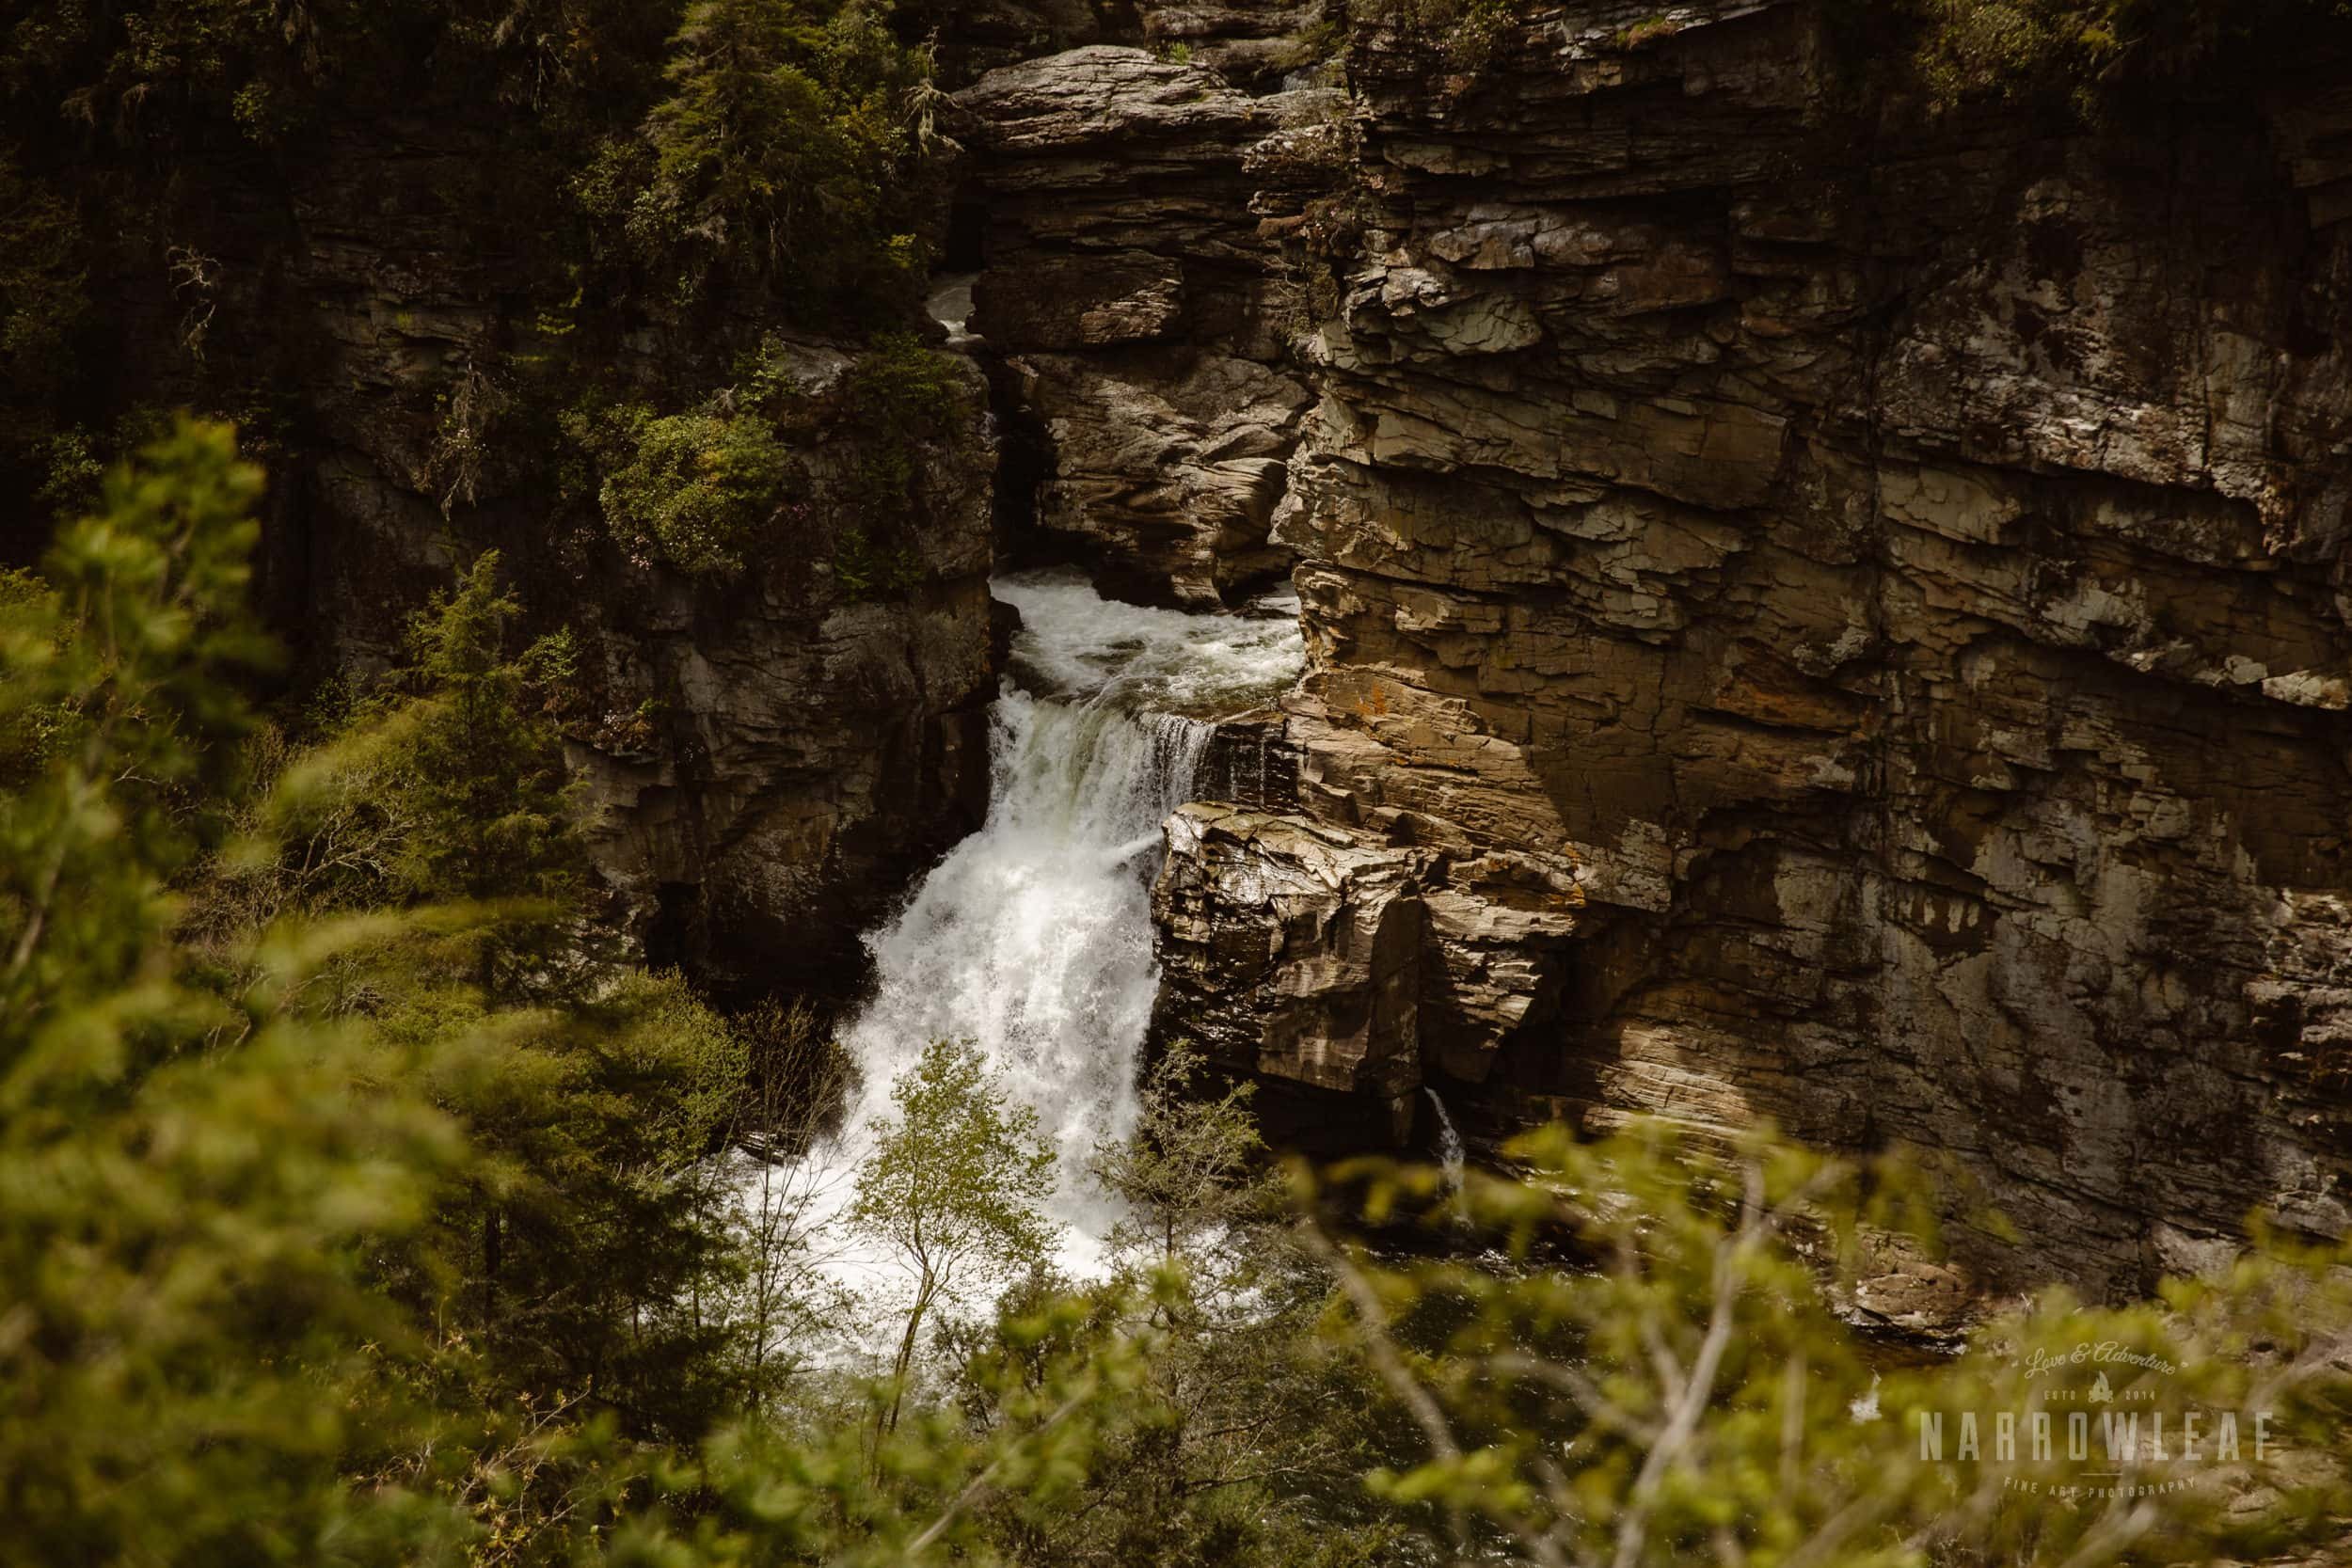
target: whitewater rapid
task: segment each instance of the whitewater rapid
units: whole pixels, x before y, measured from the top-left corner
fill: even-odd
[[[1215,721],[1260,705],[1293,683],[1304,666],[1295,596],[1268,595],[1237,613],[1193,613],[1105,601],[1073,572],[1002,576],[992,591],[1022,614],[1009,673],[991,715],[991,792],[985,822],[920,880],[900,911],[864,939],[874,961],[875,991],[842,1037],[859,1074],[834,1153],[850,1165],[867,1149],[895,1082],[936,1037],[975,1040],[1012,1097],[1034,1108],[1059,1158],[1052,1216],[1065,1227],[1061,1266],[1077,1275],[1094,1273],[1114,1210],[1084,1170],[1098,1140],[1125,1134],[1136,1117],[1136,1067],[1157,986],[1148,896],[1166,816],[1187,800]]]

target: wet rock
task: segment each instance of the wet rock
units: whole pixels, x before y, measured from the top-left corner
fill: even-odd
[[[1192,792],[1201,799],[1236,805],[1254,812],[1278,813],[1295,810],[1297,752],[1287,741],[1284,715],[1277,708],[1269,707],[1218,721],[1198,765]]]

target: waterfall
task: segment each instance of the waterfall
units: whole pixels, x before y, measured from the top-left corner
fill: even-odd
[[[1465,1146],[1436,1089],[1424,1087],[1424,1091],[1435,1110],[1438,1130],[1438,1150],[1441,1166],[1445,1173],[1450,1190],[1460,1194],[1464,1184],[1466,1159]]]
[[[999,698],[993,716],[989,820],[925,878],[899,916],[867,937],[877,970],[878,991],[844,1037],[864,1083],[852,1121],[869,1120],[886,1108],[888,1087],[936,1037],[977,1039],[1013,1094],[1039,1111],[1041,1129],[1060,1151],[1065,1222],[1094,1229],[1080,1173],[1097,1137],[1125,1133],[1134,1116],[1133,1076],[1156,990],[1145,865],[1161,820],[1184,800],[1211,726],[1196,721],[1040,698],[1010,689]]]
[[[990,799],[985,822],[921,879],[901,910],[865,938],[875,965],[875,993],[842,1036],[861,1075],[835,1154],[851,1162],[861,1154],[898,1077],[936,1037],[974,1038],[1014,1097],[1033,1107],[1060,1158],[1055,1216],[1069,1227],[1064,1267],[1088,1270],[1114,1215],[1083,1169],[1097,1140],[1129,1132],[1136,1113],[1135,1073],[1157,987],[1148,897],[1164,817],[1193,795],[1195,770],[1214,732],[1210,719],[1241,711],[1288,686],[1304,664],[1294,599],[1267,599],[1244,614],[1196,614],[1105,602],[1073,574],[1017,574],[993,585],[1023,615],[1010,673],[992,712]]]

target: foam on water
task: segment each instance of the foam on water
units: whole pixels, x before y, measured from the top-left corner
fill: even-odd
[[[1304,665],[1295,593],[1267,594],[1240,614],[1209,614],[1136,606],[1104,599],[1077,574],[1057,571],[1020,574],[995,579],[993,595],[1020,610],[1024,625],[1012,649],[1016,672],[1028,684],[1059,700],[1136,713],[1154,712],[1213,718],[1232,716],[1281,691],[1296,678]]]
[[[1196,614],[1104,601],[1076,574],[1026,573],[998,578],[993,592],[1023,614],[1009,675],[992,712],[992,790],[985,822],[920,880],[901,911],[865,938],[875,963],[876,990],[843,1036],[862,1078],[830,1158],[851,1169],[871,1145],[876,1120],[889,1113],[891,1086],[934,1037],[975,1039],[1013,1096],[1034,1108],[1060,1157],[1054,1216],[1067,1227],[1063,1267],[1090,1273],[1115,1212],[1083,1169],[1097,1139],[1126,1133],[1136,1117],[1136,1068],[1156,989],[1148,894],[1164,818],[1190,795],[1214,719],[1246,710],[1286,688],[1304,667],[1294,597],[1271,594],[1242,614]],[[882,1260],[845,1253],[835,1269],[854,1282]]]

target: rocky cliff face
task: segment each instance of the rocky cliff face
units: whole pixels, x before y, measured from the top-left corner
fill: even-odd
[[[605,718],[570,749],[570,761],[597,812],[596,858],[656,962],[691,961],[723,989],[840,997],[862,982],[866,959],[858,939],[918,869],[981,821],[989,772],[986,706],[996,694],[997,641],[991,598],[993,447],[983,437],[986,388],[977,368],[959,360],[964,436],[919,452],[898,588],[862,590],[841,567],[874,524],[854,485],[873,438],[829,409],[857,361],[836,347],[803,343],[785,351],[814,412],[791,436],[814,476],[813,499],[778,522],[790,531],[738,582],[699,584],[655,566],[627,562],[605,577],[585,610]]]
[[[1354,1137],[1402,1132],[1426,1085],[1487,1133],[1555,1111],[1596,1129],[1640,1111],[1726,1132],[1763,1119],[1832,1146],[1907,1140],[1950,1156],[2025,1237],[2012,1251],[1962,1235],[1969,1279],[1887,1286],[1884,1309],[1923,1322],[2017,1266],[2111,1292],[2211,1257],[2255,1204],[2321,1231],[2352,1220],[2352,855],[2344,443],[2352,435],[2348,103],[2310,91],[2181,112],[2165,127],[2045,135],[2022,115],[1925,121],[1893,104],[1851,105],[1814,8],[1792,0],[1707,0],[1668,9],[1580,0],[1502,35],[1478,73],[1447,76],[1427,42],[1359,29],[1351,64],[1358,178],[1342,218],[1343,305],[1312,341],[1317,390],[1272,536],[1296,551],[1311,668],[1266,746],[1295,764],[1295,784],[1179,814],[1155,897],[1167,982],[1160,1022],[1298,1092]]]
[[[1221,734],[1159,879],[1160,1026],[1263,1076],[1290,1132],[1343,1144],[1406,1140],[1432,1088],[1479,1134],[1560,1113],[1596,1129],[1643,1110],[1723,1132],[1766,1118],[1832,1146],[1908,1140],[1952,1157],[2025,1237],[2014,1250],[1962,1234],[1964,1275],[1890,1277],[1879,1307],[1927,1323],[2018,1268],[2117,1291],[2216,1254],[2250,1205],[2318,1230],[2345,1225],[2352,1096],[2352,633],[2344,570],[2352,428],[2352,101],[2296,82],[2096,134],[1857,100],[1810,0],[1575,1],[1502,26],[1489,5],[1361,7],[1345,90],[1295,88],[1307,8],[975,2],[950,30],[977,234],[976,313],[1011,493],[994,498],[979,369],[958,369],[966,435],[914,454],[908,551],[879,592],[860,571],[856,483],[871,439],[839,395],[852,361],[827,342],[779,340],[768,372],[792,383],[807,491],[739,578],[694,578],[632,557],[547,471],[500,454],[557,448],[517,377],[554,334],[527,240],[562,204],[514,147],[477,125],[354,123],[275,166],[206,167],[159,228],[185,241],[104,289],[138,398],[167,403],[197,384],[276,388],[269,584],[334,659],[368,665],[459,557],[496,545],[540,620],[576,627],[587,673],[573,760],[597,803],[605,873],[656,958],[693,957],[745,983],[832,991],[854,981],[855,935],[913,868],[975,820],[985,770],[992,509],[1127,597],[1213,604],[1295,562],[1311,671],[1279,708]],[[624,384],[721,387],[765,325],[752,303],[718,323],[602,322],[595,356]],[[1385,27],[1388,13],[1460,20],[1454,39]]]
[[[1030,449],[1014,544],[1084,563],[1106,591],[1141,601],[1214,605],[1288,569],[1290,555],[1266,538],[1310,392],[1288,354],[1290,333],[1305,321],[1305,286],[1282,273],[1261,223],[1289,216],[1337,176],[1343,94],[1311,87],[1254,99],[1198,65],[1165,62],[1139,49],[1099,45],[992,71],[956,96],[978,173],[975,200],[984,217],[972,328],[1002,360],[1005,411]]]
[[[994,693],[989,594],[993,461],[980,372],[959,359],[961,437],[920,448],[892,587],[862,590],[837,569],[871,524],[850,491],[876,439],[841,404],[853,356],[823,341],[776,340],[769,373],[791,384],[801,413],[782,436],[809,476],[806,499],[771,520],[739,577],[692,577],[622,548],[597,517],[594,480],[564,495],[555,412],[582,388],[565,381],[545,318],[517,283],[533,266],[533,226],[565,222],[564,191],[479,125],[354,126],[279,169],[214,169],[187,182],[211,199],[181,221],[203,281],[140,265],[107,290],[128,303],[114,325],[145,402],[207,401],[207,387],[269,387],[275,402],[253,411],[246,432],[273,473],[263,575],[279,618],[323,668],[379,669],[397,649],[405,618],[480,549],[495,546],[535,626],[569,626],[581,654],[571,753],[615,916],[660,961],[694,961],[720,982],[837,995],[862,973],[858,934],[921,863],[977,821],[986,789],[985,706]],[[630,385],[727,381],[730,355],[766,325],[751,300],[723,334],[705,324],[592,321],[557,329],[603,339],[583,353]]]

